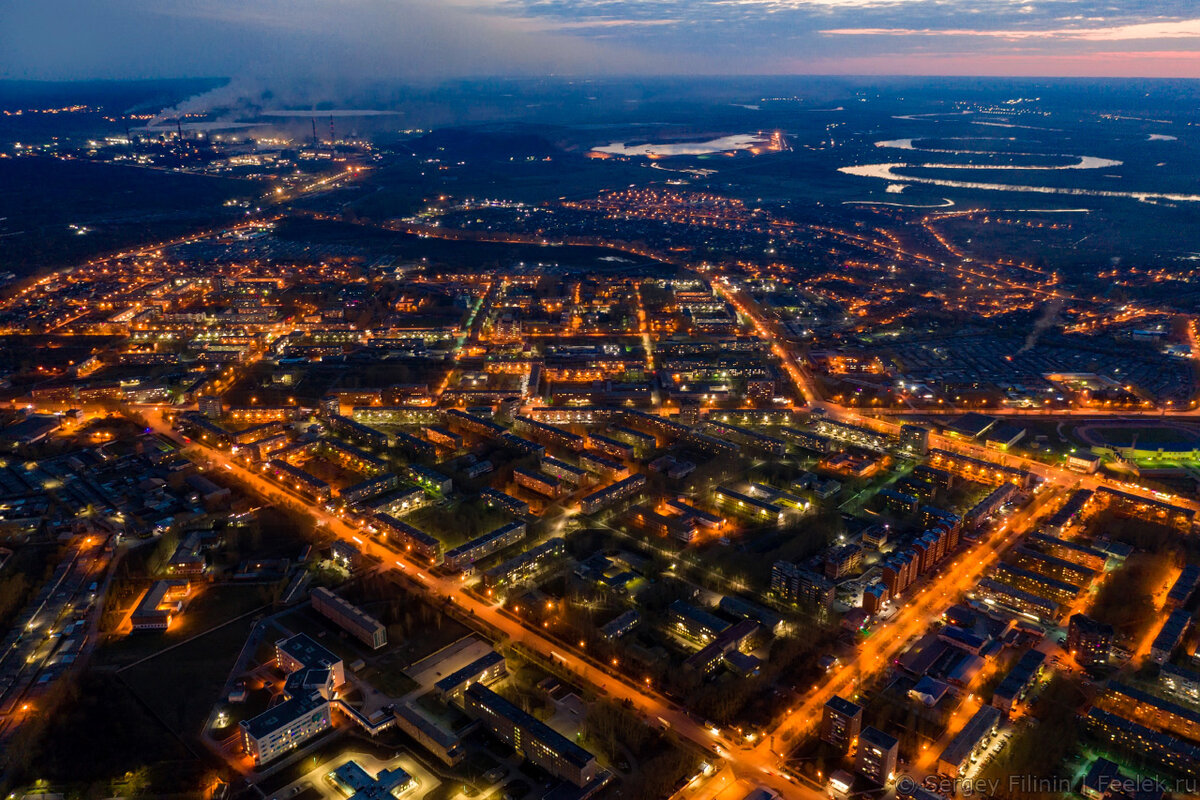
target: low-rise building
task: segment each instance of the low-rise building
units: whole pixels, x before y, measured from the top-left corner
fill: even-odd
[[[514,705],[481,683],[476,682],[469,685],[464,692],[464,709],[469,716],[478,719],[502,741],[513,748],[527,760],[555,776],[580,787],[587,785],[597,778],[599,769],[595,756],[548,726]]]
[[[759,634],[759,624],[752,620],[744,619],[739,622],[729,625],[717,635],[715,639],[685,661],[685,666],[704,674],[711,673],[724,659],[739,671],[757,672],[759,664],[757,659],[749,655],[750,646]],[[737,655],[749,658],[749,662],[738,662]]]
[[[1011,564],[1001,563],[994,572],[994,578],[1000,582],[1021,590],[1050,600],[1061,605],[1070,605],[1082,591],[1080,586],[1043,575]]]
[[[519,486],[549,498],[556,498],[562,493],[561,481],[553,476],[517,467],[513,472],[513,480]]]
[[[374,617],[364,612],[353,604],[324,587],[317,587],[311,594],[312,605],[315,610],[373,649],[378,649],[387,645],[387,631],[385,626]]]
[[[243,720],[239,724],[244,749],[257,765],[262,765],[296,748],[332,727],[331,708],[328,699],[317,693],[292,697],[249,720]]]
[[[526,535],[526,524],[521,521],[512,521],[447,552],[444,562],[447,567],[454,570],[465,569],[475,563],[522,541]]]
[[[1159,683],[1168,694],[1180,700],[1196,705],[1200,705],[1200,672],[1187,668],[1167,663],[1162,665],[1159,675]]]
[[[1182,737],[1194,742],[1200,741],[1200,712],[1176,702],[1171,701],[1116,680],[1111,680],[1097,700],[1097,705],[1121,717],[1135,720],[1148,727]]]
[[[1064,611],[1059,603],[989,578],[983,578],[978,583],[975,590],[976,596],[987,604],[1001,605],[1036,617],[1041,620],[1057,621]]]
[[[1022,699],[1040,674],[1046,657],[1044,653],[1035,649],[1031,649],[1025,652],[993,692],[992,706],[1006,713],[1011,711],[1016,702]]]
[[[377,513],[371,519],[371,523],[385,542],[389,542],[400,548],[417,554],[436,564],[441,563],[443,556],[441,542],[433,536],[387,514]]]
[[[1176,609],[1170,613],[1151,645],[1150,652],[1151,659],[1160,665],[1166,662],[1174,651],[1182,641],[1191,623],[1192,614],[1184,609]]]
[[[1165,604],[1168,609],[1173,609],[1185,606],[1200,583],[1200,564],[1190,564],[1184,567],[1169,591]]]
[[[1094,706],[1084,717],[1084,726],[1096,737],[1123,751],[1133,754],[1153,764],[1184,773],[1191,773],[1200,768],[1200,748],[1169,734],[1160,732],[1134,721]]]
[[[487,570],[483,575],[483,584],[488,590],[499,589],[522,583],[535,577],[565,553],[565,540],[559,537],[554,537]]]
[[[374,778],[352,759],[326,774],[326,780],[349,800],[394,800],[418,786],[417,781],[403,769],[398,767],[381,771]]]
[[[508,674],[505,660],[499,652],[491,651],[437,681],[434,687],[435,694],[444,701],[461,706],[464,692],[473,683],[491,684]]]
[[[1088,586],[1095,577],[1095,572],[1071,561],[1063,559],[1022,546],[1015,548],[1013,562],[1018,567],[1077,586]]]
[[[986,745],[1004,716],[1000,709],[989,705],[980,708],[947,745],[938,758],[938,772],[949,777],[958,777],[967,766],[972,755],[980,748]]]
[[[276,665],[288,675],[284,691],[285,701],[250,719],[241,721],[239,725],[243,746],[256,765],[262,765],[297,748],[332,727],[331,708],[332,691],[345,683],[343,661],[304,633],[276,641]]]
[[[524,501],[500,491],[493,489],[485,489],[480,492],[480,496],[488,507],[502,508],[515,516],[527,516],[530,512],[530,505]]]
[[[631,609],[622,613],[604,625],[600,629],[601,636],[608,640],[614,640],[619,638],[634,629],[640,621],[640,614],[635,610]]]
[[[681,600],[676,600],[670,605],[669,610],[671,629],[676,633],[694,641],[706,644],[716,639],[719,634],[731,626],[732,624],[702,609],[697,608]]]
[[[755,498],[726,486],[721,486],[713,490],[713,499],[717,507],[756,522],[776,524],[781,524],[785,517],[787,509],[777,505]]]
[[[360,548],[352,542],[345,540],[337,539],[330,545],[331,560],[351,571],[356,570],[363,565],[364,561]]]
[[[634,496],[644,488],[646,481],[644,475],[637,474],[594,492],[584,497],[580,502],[581,511],[585,514],[593,514],[613,504]]]
[[[160,580],[151,585],[136,607],[131,616],[132,629],[136,631],[151,630],[164,631],[168,629],[172,621],[182,613],[184,600],[190,591],[190,585],[187,581],[177,580]]]

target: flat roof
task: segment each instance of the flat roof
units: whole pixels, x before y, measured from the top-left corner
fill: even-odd
[[[504,657],[496,651],[491,651],[436,682],[435,687],[438,691],[447,692],[485,671],[505,661]]]
[[[1004,715],[999,709],[989,705],[980,708],[949,743],[943,751],[939,760],[957,766],[962,764],[988,732],[992,730]]]
[[[946,429],[958,433],[972,437],[977,437],[987,431],[998,422],[997,418],[974,412],[969,412],[950,421],[945,425]]]
[[[132,614],[134,618],[152,617],[165,615],[170,612],[158,608],[169,591],[178,586],[187,585],[182,581],[158,580],[150,587],[140,601]]]
[[[854,716],[862,712],[862,707],[855,703],[839,696],[835,695],[826,702],[825,706],[837,713],[847,716]]]
[[[363,630],[372,632],[386,629],[379,620],[325,587],[318,587],[312,591],[312,597],[317,598],[336,607],[343,613],[350,617],[353,622]]]
[[[531,736],[544,744],[551,750],[576,766],[584,767],[595,760],[595,756],[536,718],[516,706],[495,692],[480,683],[473,683],[465,691],[478,702],[519,726]]]
[[[307,634],[302,633],[276,642],[276,648],[307,667],[330,666],[339,663],[343,660],[318,643]]]
[[[868,743],[883,750],[889,750],[898,746],[899,739],[876,728],[868,726],[862,730],[859,737],[860,745],[864,743]]]
[[[1162,698],[1115,680],[1110,680],[1106,688],[1110,692],[1124,695],[1140,703],[1150,705],[1165,712],[1186,720],[1193,724],[1200,724],[1200,713],[1192,709]]]
[[[669,611],[693,622],[703,627],[713,630],[717,634],[731,627],[732,624],[706,611],[681,600],[676,600],[669,606]]]
[[[389,800],[394,797],[393,791],[412,782],[413,777],[400,767],[383,770],[374,778],[356,762],[351,760],[332,771],[329,775],[333,782],[350,793],[350,800]]]
[[[1098,724],[1118,728],[1142,740],[1150,742],[1164,749],[1193,761],[1200,761],[1200,747],[1169,734],[1152,729],[1116,714],[1094,707],[1089,710],[1086,718]]]
[[[1014,697],[1027,685],[1044,662],[1046,655],[1040,651],[1031,649],[1022,656],[997,687],[995,693],[1003,697]]]
[[[303,716],[315,711],[328,702],[318,694],[296,696],[265,711],[249,720],[244,720],[238,724],[252,737],[257,739],[267,735]]]

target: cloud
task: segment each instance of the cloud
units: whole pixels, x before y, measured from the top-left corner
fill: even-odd
[[[1043,78],[1047,76],[1106,78],[1136,76],[1150,78],[1200,77],[1200,52],[1168,50],[1132,51],[1104,51],[1084,53],[994,52],[975,50],[967,52],[941,52],[934,54],[877,54],[786,62],[780,64],[780,72],[787,74],[800,71],[825,75],[892,75],[925,76],[966,75],[974,76]]]
[[[909,28],[846,28],[821,30],[820,34],[830,36],[885,36],[908,37],[947,36],[982,37],[1015,41],[1029,39],[1073,40],[1086,41],[1124,41],[1185,39],[1200,38],[1200,19],[1160,21],[1092,28],[1074,27],[1043,29],[1013,29]]]
[[[169,77],[203,75],[343,75],[366,79],[412,79],[478,75],[571,73],[605,74],[626,65],[626,71],[655,70],[655,56],[555,30],[546,20],[513,15],[505,3],[426,0],[211,0],[199,3],[184,0],[41,0],[9,4],[0,15],[0,77],[19,78]]]

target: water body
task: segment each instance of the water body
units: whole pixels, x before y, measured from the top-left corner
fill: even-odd
[[[923,113],[904,115],[895,115],[891,118],[898,120],[915,121],[934,119],[941,117],[961,116],[973,114],[975,112],[968,110],[953,112],[941,112]]]
[[[702,142],[650,143],[631,145],[621,142],[614,142],[604,146],[593,148],[594,152],[629,156],[662,157],[711,154],[735,150],[745,150],[767,144],[770,139],[754,134],[737,134]]]
[[[925,209],[944,208],[954,206],[955,202],[947,198],[942,198],[943,202],[936,204],[908,204],[884,201],[862,200],[857,200],[843,201],[842,205],[873,205],[906,208]]]
[[[1091,213],[1093,209],[1083,208],[1051,209],[1044,208],[1025,208],[1021,209],[995,209],[995,213]]]
[[[1076,170],[1095,169],[1120,166],[1122,161],[1091,156],[1061,156],[1068,158],[1077,158],[1076,162],[1072,164],[1054,166],[1038,165],[996,165],[928,163],[902,166],[914,166],[927,168],[961,170],[1002,170],[1035,171]]]
[[[943,179],[939,178],[909,176],[896,173],[896,170],[908,167],[933,167],[938,165],[912,165],[900,163],[885,163],[843,167],[838,172],[850,175],[880,179],[893,183],[897,182],[918,183],[946,187],[990,191],[1017,192],[1134,199],[1144,202],[1153,202],[1162,200],[1176,202],[1200,202],[1200,195],[1175,193],[1141,192],[1007,184]],[[1044,169],[1064,169],[1060,167]]]
[[[1078,163],[1058,166],[1032,165],[983,165],[965,164],[957,165],[925,164],[919,165],[926,167],[961,169],[1029,170],[1086,169],[1103,168],[1122,165],[1122,161],[1097,157],[1062,154],[1043,154],[1024,152],[1010,152],[922,147],[915,144],[920,139],[909,139],[886,140],[875,142],[875,147],[898,149],[912,151],[961,155],[1016,156],[1038,158],[1076,158]],[[957,141],[973,141],[964,138]]]
[[[986,121],[972,121],[971,124],[983,126],[1041,131],[1061,131],[1062,129],[1056,128],[1052,128],[1024,125],[1012,123],[1006,123]]]

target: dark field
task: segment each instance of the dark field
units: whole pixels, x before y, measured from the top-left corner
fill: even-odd
[[[0,255],[0,264],[21,276],[66,265],[135,244],[151,243],[233,220],[235,212],[221,206],[225,200],[236,197],[256,197],[262,190],[254,183],[135,167],[35,157],[0,160]],[[81,235],[70,225],[87,227],[88,233]]]

